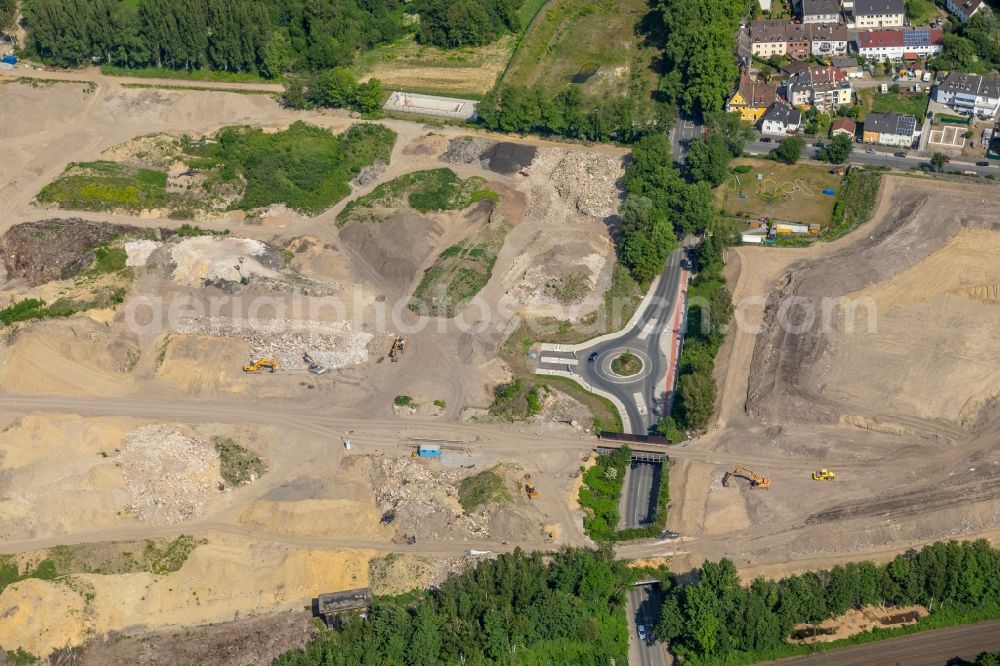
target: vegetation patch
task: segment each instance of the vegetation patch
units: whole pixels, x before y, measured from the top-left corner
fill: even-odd
[[[215,449],[219,456],[221,475],[225,482],[231,486],[237,486],[250,483],[259,478],[268,470],[260,457],[228,437],[214,436],[212,440]]]
[[[458,499],[464,511],[470,513],[479,507],[485,505],[502,503],[512,500],[511,496],[506,487],[503,476],[493,468],[462,479],[458,488]]]
[[[626,596],[638,574],[606,550],[597,552],[569,548],[547,556],[537,552],[528,554],[519,549],[482,561],[468,571],[450,577],[437,587],[397,597],[375,596],[369,618],[347,617],[338,629],[320,632],[304,649],[287,652],[274,662],[275,666],[332,666],[336,664],[605,664],[627,664],[629,630],[625,614]]]
[[[612,372],[622,376],[629,376],[634,375],[641,371],[643,365],[640,359],[634,354],[630,352],[626,352],[613,359],[611,365]]]
[[[164,172],[151,169],[143,169],[107,161],[71,163],[57,180],[43,187],[37,198],[39,202],[55,204],[60,208],[91,211],[124,210],[135,212],[164,205],[167,200],[166,186],[167,176]]]
[[[598,456],[596,464],[585,471],[578,498],[579,503],[585,513],[583,521],[584,529],[590,538],[599,542],[616,541],[616,528],[620,517],[618,513],[618,502],[622,491],[625,475],[631,459],[631,449],[623,446],[606,455]]]
[[[870,219],[876,205],[882,178],[881,172],[855,168],[851,168],[843,179],[840,194],[831,215],[831,225],[822,236],[825,241],[839,238]]]
[[[399,207],[406,206],[423,213],[432,211],[461,210],[480,200],[495,200],[499,196],[490,190],[480,189],[486,180],[480,176],[462,180],[449,167],[409,173],[378,186],[371,192],[348,203],[337,217],[338,226],[350,221],[377,222],[391,216]]]
[[[863,111],[862,122],[867,114],[872,112],[885,113],[894,111],[901,114],[914,116],[919,124],[925,116],[929,101],[929,95],[901,91],[898,85],[893,84],[888,93],[880,93],[874,88],[867,88],[858,90],[858,99]]]
[[[408,395],[397,395],[394,400],[394,405],[400,407],[408,407],[412,408],[416,407],[416,403],[412,397]]]
[[[118,272],[126,268],[127,254],[124,248],[116,247],[101,246],[94,249],[94,262],[88,273],[92,275],[98,275]]]
[[[502,248],[507,229],[506,225],[502,225],[447,248],[425,272],[408,305],[410,311],[430,316],[453,317],[486,285],[491,277],[498,253]]]
[[[521,378],[517,378],[508,383],[497,385],[494,390],[494,399],[489,408],[490,415],[508,421],[524,420],[541,414],[545,397],[549,394],[548,386],[528,382]]]

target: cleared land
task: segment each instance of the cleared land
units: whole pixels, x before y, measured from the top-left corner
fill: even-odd
[[[572,84],[580,85],[584,93],[603,99],[629,95],[637,84],[641,90],[652,90],[655,86],[656,76],[651,67],[658,51],[645,44],[645,36],[637,34],[640,21],[649,11],[648,3],[643,0],[588,0],[582,3],[574,0],[554,0],[545,7],[525,36],[503,79],[505,83],[541,87],[552,95]]]
[[[821,224],[824,228],[829,225],[837,197],[823,194],[823,189],[832,189],[839,194],[841,186],[841,176],[829,173],[829,168],[810,164],[786,165],[767,160],[738,159],[733,161],[733,166],[747,165],[752,169],[745,173],[731,173],[723,184],[716,189],[715,198],[717,206],[725,216],[752,219],[766,217],[779,221]]]
[[[861,121],[869,112],[878,112],[885,113],[894,111],[901,114],[911,115],[917,118],[918,122],[922,122],[927,110],[930,95],[923,93],[904,92],[892,93],[879,93],[874,87],[858,90],[858,99],[863,111]],[[908,87],[912,86],[914,82],[906,82],[900,85]]]

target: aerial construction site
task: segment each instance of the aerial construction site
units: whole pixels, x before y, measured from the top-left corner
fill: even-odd
[[[426,588],[501,552],[595,545],[585,531],[579,489],[596,456],[597,430],[611,430],[608,402],[566,378],[535,374],[546,338],[577,343],[626,327],[643,293],[624,294],[632,308],[614,325],[589,330],[619,286],[613,239],[629,151],[611,144],[560,143],[395,118],[366,123],[341,111],[293,111],[264,95],[125,87],[108,77],[1,86],[6,118],[0,129],[0,254],[0,548],[17,579],[0,591],[0,648],[42,655],[82,645],[84,663],[137,663],[144,641],[156,646],[159,663],[264,663],[304,643],[312,632],[310,604],[317,595],[367,588],[381,595]],[[997,447],[1000,372],[994,348],[1000,321],[1000,191],[991,185],[886,174],[871,221],[837,240],[798,248],[730,247],[724,267],[736,310],[713,371],[719,390],[710,427],[682,444],[634,446],[667,454],[669,505],[663,537],[617,542],[616,557],[685,572],[709,560],[731,558],[743,579],[775,577],[862,559],[881,561],[935,540],[1000,536],[1000,451]],[[357,168],[322,188],[330,201],[301,198],[296,206],[259,199],[253,178],[227,179],[227,142],[291,141],[312,130],[351,145]],[[191,641],[171,639],[179,627],[192,627],[206,653],[189,653]],[[94,205],[108,190],[130,193],[106,205]],[[53,575],[28,575],[46,561]],[[227,650],[249,635],[238,658]],[[566,368],[588,359],[564,354]]]

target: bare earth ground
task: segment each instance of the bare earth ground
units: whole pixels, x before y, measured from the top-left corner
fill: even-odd
[[[594,279],[581,305],[601,292],[610,264],[581,260],[611,250],[606,238],[623,151],[606,147],[582,148],[529,140],[543,150],[525,174],[488,172],[477,160],[452,166],[460,177],[485,176],[521,219],[511,230],[481,301],[516,306],[482,326],[462,326],[486,318],[475,307],[416,332],[389,327],[410,340],[400,363],[383,362],[386,350],[369,340],[366,353],[317,378],[295,363],[274,374],[244,374],[239,367],[255,349],[298,356],[299,338],[171,330],[131,331],[122,323],[131,303],[143,296],[229,299],[234,294],[182,278],[202,274],[201,262],[156,260],[137,267],[125,306],[4,330],[0,358],[0,473],[1,553],[20,553],[66,544],[194,535],[204,540],[175,573],[73,574],[55,581],[25,580],[0,593],[0,614],[6,621],[0,647],[41,653],[118,630],[133,634],[231,620],[239,613],[301,610],[316,593],[366,585],[391,592],[431,583],[475,551],[587,544],[573,498],[593,438],[553,419],[506,425],[462,421],[463,408],[488,404],[493,385],[508,375],[495,354],[519,307],[536,313],[558,304],[542,289],[532,293],[538,265],[578,266]],[[874,221],[836,242],[801,250],[733,249],[728,267],[743,322],[768,324],[763,333],[737,326],[718,361],[719,419],[705,438],[673,450],[671,527],[683,536],[678,542],[621,545],[619,555],[637,558],[671,557],[677,571],[723,555],[734,559],[744,575],[784,573],[859,558],[885,559],[906,548],[936,539],[997,533],[1000,460],[995,447],[997,376],[988,353],[996,326],[996,189],[889,176]],[[342,113],[290,113],[264,97],[226,93],[130,90],[101,79],[90,94],[78,83],[36,88],[7,83],[1,92],[13,111],[0,136],[9,158],[1,163],[0,232],[19,222],[74,217],[156,228],[178,224],[166,219],[38,210],[32,198],[71,161],[89,160],[135,136],[162,131],[204,133],[235,122],[281,127],[298,118],[340,130],[350,122]],[[289,284],[306,278],[346,301],[350,331],[329,339],[329,354],[346,354],[351,340],[378,333],[377,304],[410,293],[420,274],[450,242],[449,230],[483,223],[465,216],[431,219],[443,229],[410,242],[412,269],[392,279],[333,222],[343,203],[312,219],[275,209],[258,225],[238,215],[198,223],[292,252],[292,262],[275,276],[253,282],[218,315],[232,322],[246,316],[252,297],[270,298],[271,307],[317,304],[322,298],[292,293]],[[137,467],[128,445],[150,425],[174,434],[142,441],[151,447],[195,447],[221,434],[257,451],[270,470],[248,486],[219,489],[210,455],[194,468],[162,450]],[[786,334],[774,319],[793,296],[870,298],[878,308],[878,333],[848,328],[845,314],[834,307],[828,328]],[[387,171],[352,193],[355,197],[409,170],[439,167],[448,143],[466,132],[386,120],[400,135]],[[532,476],[542,496],[532,503],[512,484],[511,502],[467,516],[455,507],[458,479],[501,463]],[[169,481],[160,493],[174,513],[140,512],[129,478]],[[741,480],[722,489],[721,475],[741,463],[772,477],[771,491],[750,491]],[[408,456],[420,438],[448,439],[442,461],[415,461]],[[5,296],[53,295],[65,285],[13,282],[3,285]],[[837,470],[838,480],[817,485],[808,474],[821,466]],[[346,318],[323,310],[305,317],[325,326]],[[417,410],[394,409],[394,397],[413,395]],[[590,188],[602,191],[600,207],[579,197]],[[416,494],[401,498],[392,493],[410,485]],[[223,245],[198,249],[215,257]],[[390,552],[406,558],[385,565]]]

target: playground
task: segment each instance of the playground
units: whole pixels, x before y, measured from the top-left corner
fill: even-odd
[[[723,184],[718,187],[715,194],[717,207],[725,216],[753,219],[766,217],[809,224],[815,223],[825,226],[829,224],[840,187],[841,176],[829,173],[829,167],[809,164],[786,165],[767,160],[751,159],[738,159],[733,161],[731,173]]]

